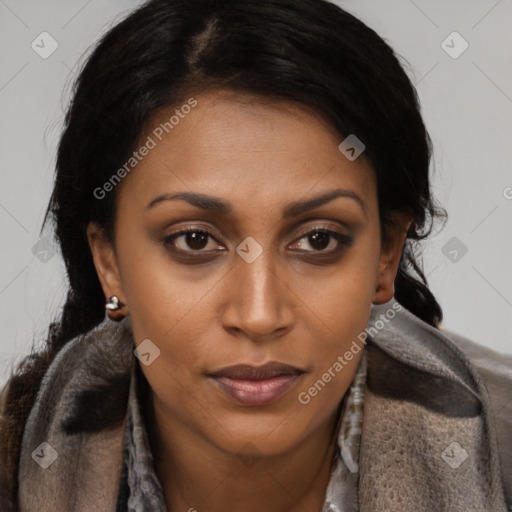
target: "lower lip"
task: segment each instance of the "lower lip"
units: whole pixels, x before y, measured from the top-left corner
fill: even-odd
[[[302,375],[286,375],[264,380],[256,380],[234,379],[223,377],[212,377],[220,389],[233,398],[242,405],[266,405],[275,402],[294,386]]]

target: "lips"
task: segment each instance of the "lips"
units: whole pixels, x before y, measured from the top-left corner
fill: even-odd
[[[208,375],[215,383],[218,388],[241,405],[265,405],[275,402],[291,389],[305,372],[295,367],[277,362],[272,362],[260,367],[248,365],[235,365],[214,372]]]
[[[271,379],[275,377],[282,376],[297,375],[304,372],[303,371],[292,366],[276,362],[270,362],[260,367],[256,367],[244,364],[231,366],[209,374],[215,377],[225,377],[231,379],[254,380],[260,380]]]

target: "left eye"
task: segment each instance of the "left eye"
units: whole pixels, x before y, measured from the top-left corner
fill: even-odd
[[[353,242],[351,237],[334,231],[323,228],[310,231],[304,235],[294,243],[296,249],[305,249],[306,252],[316,252],[331,253],[350,245]],[[313,249],[308,249],[308,246]]]

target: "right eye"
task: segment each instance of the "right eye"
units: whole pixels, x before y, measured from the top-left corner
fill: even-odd
[[[208,247],[209,239],[214,240],[213,235],[206,230],[193,227],[190,227],[170,235],[163,239],[163,243],[165,247],[176,252],[187,253],[191,254],[196,253],[200,254],[205,253],[210,253],[219,247],[219,243],[212,244],[211,250],[204,251],[205,247]]]

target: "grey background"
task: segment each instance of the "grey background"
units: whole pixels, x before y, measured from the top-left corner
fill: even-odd
[[[339,4],[376,30],[411,66],[407,71],[417,87],[426,124],[434,143],[433,178],[434,193],[450,215],[445,228],[425,243],[424,260],[430,286],[443,308],[445,315],[443,326],[499,351],[512,354],[512,143],[512,0],[379,0],[337,0]],[[0,383],[5,381],[11,363],[19,360],[31,350],[32,340],[43,340],[48,325],[64,303],[66,283],[60,256],[45,252],[39,241],[39,231],[51,189],[56,146],[76,69],[93,43],[111,26],[140,2],[129,0],[76,0],[70,1],[0,0],[0,180],[1,273],[0,277]],[[58,49],[46,59],[41,58],[30,45],[44,30],[58,42]],[[442,42],[452,47],[451,52],[461,49],[462,40],[458,36],[446,38],[456,30],[470,46],[457,58],[452,58],[443,48]],[[31,250],[39,243],[36,253]]]

